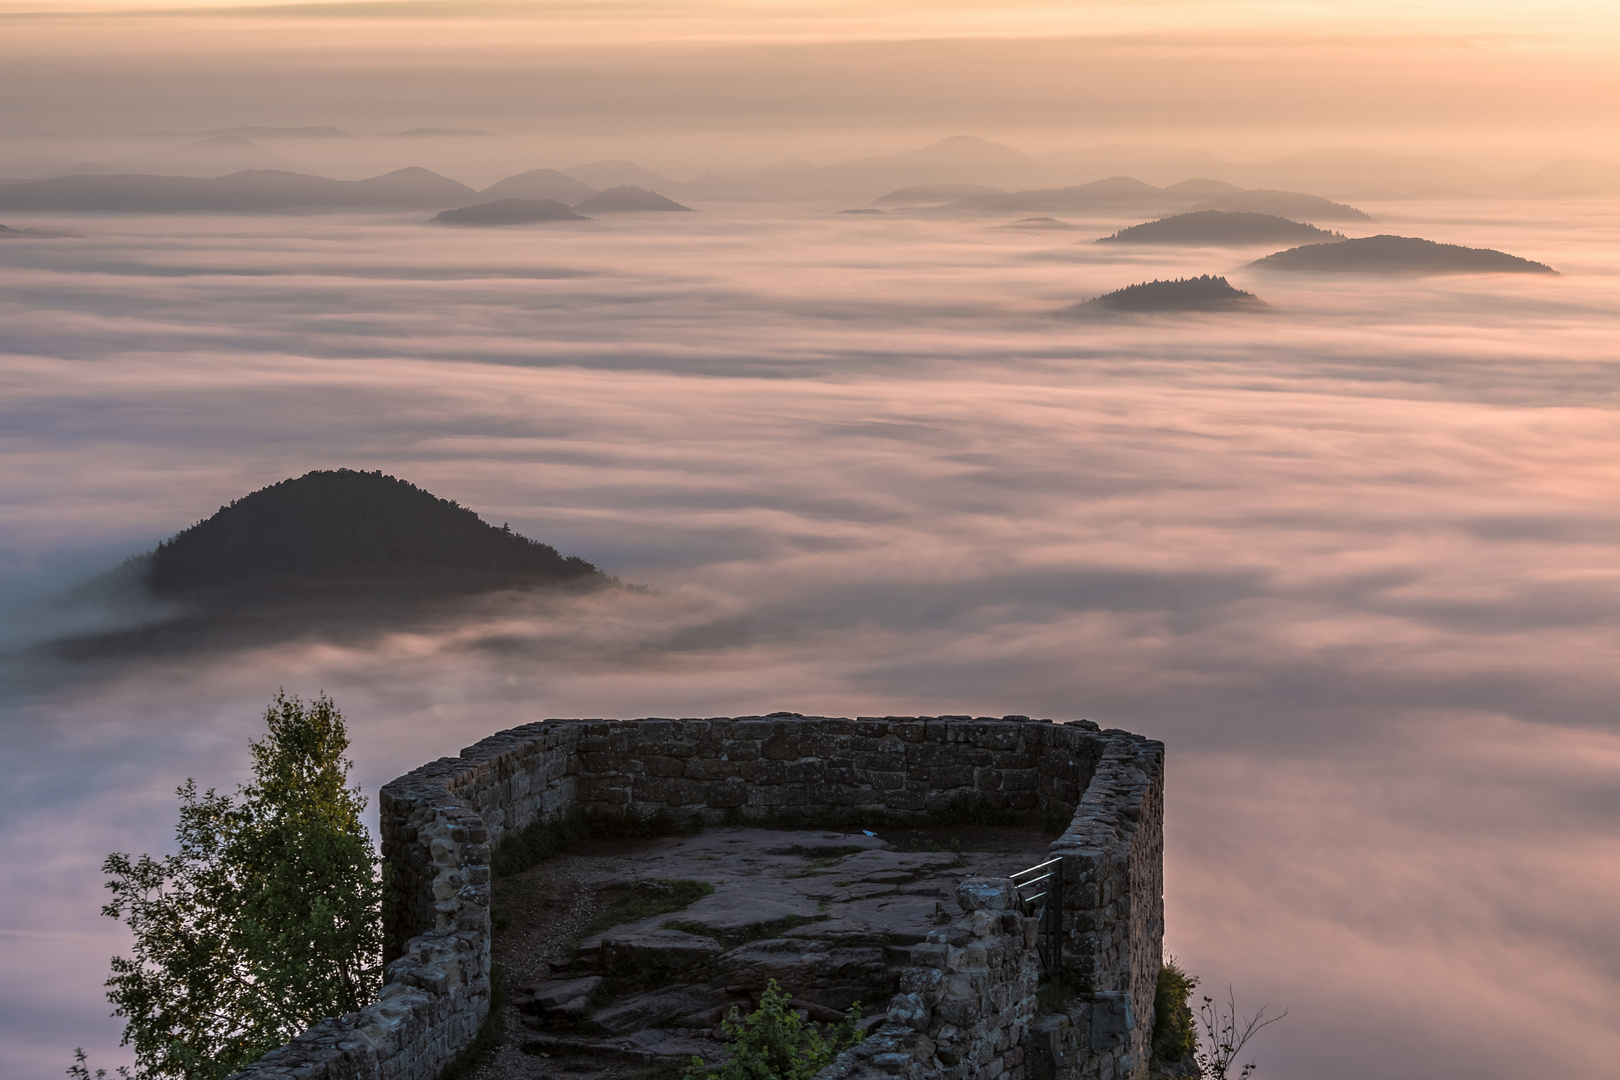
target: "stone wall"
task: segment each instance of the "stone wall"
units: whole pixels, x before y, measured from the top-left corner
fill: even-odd
[[[912,949],[886,1024],[819,1074],[817,1080],[1120,1080],[1144,1074],[1150,1057],[1155,986],[1162,960],[1163,912],[1163,745],[1125,732],[1084,729],[1100,742],[1100,752],[1067,830],[1049,847],[1048,857],[1064,859],[1063,969],[1076,993],[1054,1013],[1039,1014],[1035,994],[1039,972],[1035,922],[1019,911],[1010,879],[968,879],[957,892],[965,917]],[[1066,746],[1060,736],[1053,751]]]
[[[241,1080],[433,1079],[473,1037],[489,1008],[489,850],[508,833],[576,807],[597,815],[672,813],[717,822],[864,814],[920,818],[960,801],[1072,820],[1051,851],[1065,860],[1065,966],[1094,993],[1071,1007],[1050,1055],[1063,1078],[1113,1080],[1145,1064],[1162,933],[1162,745],[1093,724],[960,716],[845,719],[777,714],[747,718],[542,721],[505,731],[385,785],[379,803],[385,865],[385,984],[376,1005],[322,1023],[239,1074]],[[997,912],[972,930],[998,962],[979,971],[979,945],[969,944],[941,969],[941,988],[984,984],[996,1020],[994,1063],[967,1049],[953,1077],[1021,1080],[1034,1019],[1033,984],[1025,985],[1034,947],[1020,944],[1026,931],[1011,912]],[[910,992],[942,1018],[962,1008],[920,984]],[[939,1041],[922,1029],[906,1028],[920,1039]]]
[[[1036,943],[1037,922],[1020,911],[1010,879],[970,878],[958,885],[957,899],[965,914],[948,926],[931,932],[926,942],[910,947],[911,965],[900,972],[901,992],[891,1000],[886,1022],[816,1075],[818,1080],[1024,1080],[1041,967]]]
[[[1064,965],[1086,993],[1066,1010],[1067,1024],[1061,1026],[1059,1062],[1077,1070],[1077,1076],[1107,1080],[1133,1076],[1147,1066],[1152,1038],[1153,1007],[1157,976],[1163,957],[1163,745],[1119,730],[1108,732],[1106,747],[1067,831],[1049,848],[1049,858],[1064,858]]]

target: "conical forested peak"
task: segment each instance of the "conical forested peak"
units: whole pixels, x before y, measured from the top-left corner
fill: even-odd
[[[152,556],[149,581],[155,593],[172,596],[198,592],[372,591],[411,592],[471,591],[602,578],[596,567],[577,557],[564,557],[553,547],[483,521],[474,512],[381,471],[319,470],[263,488],[221,507],[217,513],[160,544]]]

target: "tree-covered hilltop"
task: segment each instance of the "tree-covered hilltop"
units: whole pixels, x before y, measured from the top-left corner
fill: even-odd
[[[1267,310],[1269,306],[1251,293],[1232,287],[1224,276],[1202,275],[1197,277],[1134,284],[1064,309],[1063,314],[1077,315],[1129,313]]]
[[[564,204],[552,199],[504,198],[494,201],[440,212],[432,221],[439,224],[482,226],[520,224],[544,221],[567,220],[588,220],[581,215],[575,214]]]
[[[1388,234],[1324,244],[1311,244],[1276,253],[1255,261],[1252,265],[1258,268],[1276,270],[1419,275],[1461,273],[1527,273],[1557,275],[1557,271],[1547,265],[1493,249],[1474,248]]]
[[[311,472],[249,494],[163,543],[149,556],[148,585],[156,595],[175,598],[205,594],[277,594],[377,592],[403,594],[458,592],[552,584],[591,584],[608,580],[592,564],[501,527],[486,524],[472,511],[389,475],[343,469]]]
[[[1128,227],[1100,240],[1096,243],[1128,243],[1214,245],[1284,242],[1292,240],[1333,242],[1345,239],[1341,234],[1272,214],[1218,210],[1201,210],[1176,215]]]

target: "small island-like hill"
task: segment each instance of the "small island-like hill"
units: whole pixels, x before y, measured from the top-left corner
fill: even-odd
[[[1267,311],[1270,307],[1253,294],[1233,287],[1224,276],[1204,275],[1193,278],[1182,278],[1134,284],[1063,309],[1061,315],[1086,316],[1111,314]]]
[[[1095,242],[1111,243],[1219,246],[1302,241],[1336,242],[1345,239],[1341,234],[1276,215],[1242,211],[1202,210],[1179,214],[1125,228]]]
[[[1053,217],[1031,217],[990,227],[996,229],[1020,231],[1074,231],[1080,227]]]
[[[1417,275],[1503,273],[1558,274],[1547,265],[1495,250],[1440,243],[1419,238],[1379,235],[1371,237],[1295,247],[1257,260],[1251,266],[1267,270]]]
[[[550,199],[505,198],[494,201],[441,212],[432,219],[433,223],[466,226],[498,226],[562,220],[589,220],[582,215],[574,213],[566,204]]]
[[[504,528],[489,525],[468,509],[383,473],[339,470],[313,472],[252,492],[161,544],[147,557],[146,582],[155,597],[209,603],[300,597],[424,596],[543,586],[599,584],[606,580],[594,565]]]

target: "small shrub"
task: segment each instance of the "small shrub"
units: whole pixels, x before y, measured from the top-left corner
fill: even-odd
[[[859,1003],[851,1004],[842,1021],[824,1033],[821,1026],[806,1021],[788,1004],[789,996],[771,979],[761,998],[759,1009],[742,1018],[735,1006],[720,1026],[728,1037],[726,1061],[712,1072],[698,1056],[684,1072],[684,1080],[807,1080],[831,1062],[841,1051],[863,1039],[855,1026],[861,1015]]]
[[[1161,968],[1157,980],[1154,1008],[1154,1027],[1152,1056],[1155,1063],[1183,1062],[1193,1057],[1198,1047],[1197,1030],[1189,1000],[1199,981],[1197,977],[1183,970],[1170,956]]]
[[[1253,1017],[1240,1017],[1235,1002],[1235,996],[1229,985],[1228,1001],[1222,1004],[1207,996],[1203,997],[1198,1016],[1203,1038],[1207,1043],[1207,1049],[1198,1051],[1194,1056],[1203,1080],[1228,1080],[1233,1066],[1246,1044],[1263,1028],[1285,1017],[1287,1010],[1275,1017],[1267,1019],[1264,1005]],[[1253,1061],[1241,1066],[1238,1080],[1246,1080],[1257,1067]]]

